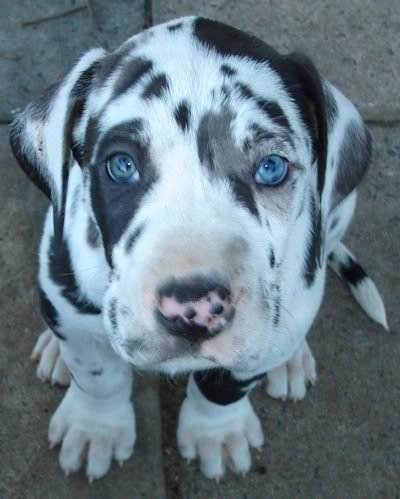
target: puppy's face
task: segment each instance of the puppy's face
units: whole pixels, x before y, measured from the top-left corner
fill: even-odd
[[[244,54],[240,56],[223,53],[219,48],[218,31],[207,33],[214,26],[198,21],[159,27],[134,38],[104,61],[89,96],[81,127],[86,130],[81,147],[93,211],[112,270],[104,305],[105,324],[113,346],[121,356],[138,367],[176,370],[217,365],[246,370],[265,356],[291,348],[291,339],[286,335],[291,312],[280,308],[283,283],[281,277],[284,265],[303,267],[304,261],[293,262],[293,234],[308,234],[310,212],[304,201],[316,185],[316,167],[313,163],[312,136],[304,124],[302,110],[289,93],[285,82],[273,65]],[[250,51],[255,41],[245,38]],[[295,243],[305,248],[302,235]],[[223,35],[229,38],[236,34],[228,31]],[[293,267],[294,280],[299,272]]]
[[[67,197],[71,195],[68,183],[70,169],[81,169],[83,195],[100,236],[111,271],[103,309],[104,321],[112,344],[120,355],[138,367],[174,371],[220,366],[246,372],[261,364],[268,370],[289,358],[300,340],[296,332],[309,326],[319,304],[322,279],[316,278],[320,253],[320,202],[324,185],[327,144],[327,118],[324,86],[309,59],[296,56],[281,56],[259,40],[224,25],[199,18],[186,18],[153,28],[129,40],[110,56],[99,50],[88,51],[59,85],[30,106],[14,121],[11,132],[12,147],[24,170],[53,201],[56,239],[63,236]],[[311,307],[303,297],[313,289],[317,290]],[[299,325],[298,309],[303,313],[304,325]]]

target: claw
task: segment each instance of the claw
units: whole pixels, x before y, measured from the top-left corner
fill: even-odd
[[[189,465],[191,464],[192,460],[191,458],[186,458],[186,464]]]
[[[121,469],[124,465],[124,461],[123,460],[119,460],[118,463],[118,464]]]
[[[65,477],[68,477],[70,475],[70,471],[68,470],[64,470]]]
[[[49,445],[49,450],[51,450],[55,448],[57,444],[54,442],[50,442]]]
[[[242,472],[241,475],[243,479],[246,478],[247,474],[247,472]]]
[[[94,480],[94,476],[92,475],[88,475],[88,480],[89,484],[92,484]]]

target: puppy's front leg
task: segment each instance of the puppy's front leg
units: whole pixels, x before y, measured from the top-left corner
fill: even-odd
[[[81,467],[87,447],[87,458],[86,471],[89,481],[104,476],[109,469],[113,458],[121,463],[131,456],[136,437],[134,412],[131,400],[132,374],[131,368],[115,355],[106,341],[98,339],[94,335],[81,333],[72,334],[64,341],[60,342],[61,354],[71,373],[71,383],[64,398],[51,419],[48,436],[51,448],[61,442],[59,458],[60,464],[66,474],[76,471]]]
[[[260,422],[254,411],[248,398],[248,393],[265,374],[259,375],[239,380],[235,378],[233,373],[222,369],[213,369],[205,372],[198,372],[190,376],[187,388],[187,394],[180,411],[177,434],[178,447],[182,456],[188,459],[199,457],[202,472],[207,478],[219,480],[223,476],[226,464],[235,472],[245,474],[250,468],[251,462],[250,447],[259,447],[263,444],[264,438]]]

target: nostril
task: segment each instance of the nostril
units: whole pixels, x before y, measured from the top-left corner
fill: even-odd
[[[184,312],[184,316],[188,319],[190,320],[194,318],[196,315],[196,310],[192,307],[188,307]]]
[[[230,294],[228,290],[224,287],[217,287],[216,290],[215,290],[220,299],[224,301],[225,300],[229,298]]]
[[[215,304],[211,305],[210,312],[210,313],[214,315],[218,315],[222,314],[224,310],[224,306],[220,303]]]

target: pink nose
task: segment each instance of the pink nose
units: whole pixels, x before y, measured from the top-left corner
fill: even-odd
[[[191,341],[209,338],[217,334],[227,327],[234,317],[234,308],[231,302],[231,296],[229,290],[224,286],[212,280],[197,277],[178,281],[174,278],[160,289],[157,315],[160,322],[171,334],[183,337]]]

